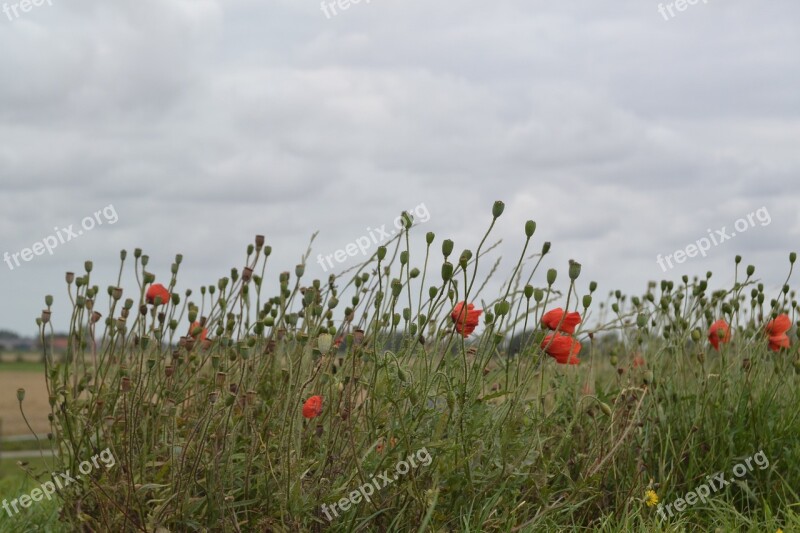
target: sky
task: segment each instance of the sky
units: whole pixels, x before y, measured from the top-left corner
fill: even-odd
[[[426,231],[455,241],[456,251],[476,248],[491,220],[492,202],[502,200],[507,205],[489,240],[503,239],[484,266],[502,256],[496,279],[507,279],[523,247],[525,220],[538,222],[529,250],[553,242],[544,266],[559,269],[564,280],[569,258],[583,264],[579,292],[595,279],[601,295],[615,289],[642,294],[648,281],[715,272],[711,286],[731,284],[736,253],[770,286],[782,284],[788,270],[788,254],[800,244],[800,89],[800,4],[795,0],[666,2],[623,0],[612,2],[513,0],[378,0],[351,2],[296,0],[144,0],[113,2],[37,0],[38,5],[3,2],[0,13],[0,296],[0,328],[34,336],[45,293],[55,296],[53,320],[57,330],[67,326],[65,271],[81,273],[85,259],[94,260],[93,280],[103,290],[116,279],[120,250],[141,247],[152,258],[148,269],[164,282],[176,252],[184,254],[178,288],[197,288],[244,266],[244,248],[260,233],[273,248],[267,278],[294,268],[318,230],[306,276],[323,278],[359,263],[365,256],[345,253],[359,242],[371,252],[402,210],[416,210],[415,250],[422,250]]]

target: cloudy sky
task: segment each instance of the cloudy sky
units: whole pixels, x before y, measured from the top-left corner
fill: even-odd
[[[316,0],[144,0],[116,2],[50,0],[26,10],[9,0],[0,18],[0,251],[9,254],[0,265],[0,325],[31,336],[46,293],[56,296],[54,323],[66,326],[64,271],[81,272],[84,259],[94,259],[95,281],[104,289],[116,276],[119,249],[141,247],[152,257],[150,269],[163,281],[176,251],[184,254],[181,289],[215,281],[243,262],[243,248],[260,232],[274,248],[272,277],[296,264],[316,229],[315,253],[331,254],[393,219],[402,210],[423,207],[418,240],[428,231],[456,240],[456,250],[475,248],[490,220],[493,200],[504,199],[507,208],[496,229],[504,277],[521,249],[525,219],[538,221],[533,250],[552,240],[554,249],[546,265],[564,270],[569,257],[583,263],[582,285],[597,279],[603,294],[615,288],[642,293],[648,280],[715,271],[718,284],[730,282],[734,254],[741,253],[768,285],[784,281],[788,252],[800,247],[800,78],[800,4],[795,0],[716,0],[678,7],[649,0],[607,2],[515,0],[374,0],[321,6]],[[664,273],[655,260],[723,229],[731,238]],[[37,256],[22,252],[70,227],[84,233]],[[328,276],[312,258],[308,276]],[[92,229],[81,230],[82,220],[99,212]],[[336,270],[359,262],[348,257]]]

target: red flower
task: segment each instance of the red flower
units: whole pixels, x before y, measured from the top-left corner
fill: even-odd
[[[323,399],[320,395],[316,395],[311,397],[304,403],[302,411],[303,416],[308,419],[312,419],[318,416],[322,413],[322,403]]]
[[[791,320],[787,314],[782,314],[777,317],[766,324],[765,330],[769,338],[769,348],[773,351],[778,351],[782,348],[790,348],[790,341],[788,335],[786,334],[791,327]]]
[[[541,347],[547,354],[555,359],[558,363],[576,365],[581,363],[577,356],[583,346],[577,340],[570,336],[558,333],[554,333],[546,336],[542,342]]]
[[[150,304],[154,304],[156,297],[160,297],[160,305],[164,305],[168,302],[170,298],[170,294],[168,290],[161,284],[152,284],[148,289],[146,293],[146,301]]]
[[[776,336],[781,335],[787,333],[791,326],[791,321],[788,315],[782,314],[777,317],[766,324],[765,329],[769,336]]]
[[[466,338],[471,334],[478,325],[480,316],[484,311],[480,309],[474,309],[474,304],[471,303],[467,305],[467,309],[464,311],[464,303],[463,301],[456,304],[451,314],[451,317],[455,325],[456,331]]]
[[[719,343],[728,343],[731,338],[730,328],[727,322],[721,319],[713,323],[709,329],[708,338],[715,350],[719,350]]]
[[[642,356],[637,354],[633,358],[633,362],[632,364],[633,368],[638,368],[646,365],[646,361],[645,360]]]
[[[566,317],[562,308],[556,308],[544,314],[541,321],[549,330],[557,330],[569,334],[573,334],[577,325],[581,322],[581,315],[577,312],[566,313]]]
[[[790,340],[788,336],[784,333],[782,334],[769,337],[769,349],[773,351],[778,351],[782,348],[790,348]]]
[[[203,328],[199,333],[195,333],[196,329],[201,327],[199,322],[195,321],[191,325],[189,329],[189,334],[196,339],[199,335],[200,340],[204,341],[206,340],[208,331],[207,328]]]

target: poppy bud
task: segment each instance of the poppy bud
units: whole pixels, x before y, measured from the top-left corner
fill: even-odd
[[[584,295],[583,298],[583,307],[586,309],[591,306],[592,300],[592,296],[590,295]]]
[[[142,266],[147,266],[147,265],[149,262],[149,256],[147,255],[142,255],[140,259],[141,261]]]
[[[417,278],[420,274],[420,270],[416,267],[412,269],[409,274],[412,279]]]
[[[85,269],[87,273],[89,273],[91,272],[93,268],[93,264],[92,262],[87,260],[86,262],[85,260]]]
[[[526,285],[524,289],[524,294],[526,298],[526,299],[530,299],[533,295],[534,290],[532,286],[530,285]]]
[[[18,402],[20,402],[24,401],[26,392],[24,388],[18,388],[17,391],[17,396]]]
[[[796,252],[791,252],[789,256],[790,264],[794,264],[796,260],[797,255]]]
[[[462,269],[466,269],[467,266],[469,261],[472,257],[472,252],[469,250],[464,250],[460,256],[459,261],[459,265],[460,265]]]
[[[547,282],[549,286],[552,286],[556,280],[557,276],[557,272],[556,270],[551,268],[547,272]]]
[[[548,241],[547,241],[543,243],[542,250],[541,254],[544,255],[548,253],[551,247],[551,243]]]
[[[295,276],[299,278],[303,276],[305,269],[305,265],[301,264],[297,264],[295,268]]]
[[[435,298],[438,293],[438,288],[434,286],[431,286],[429,289],[429,298],[431,299]]]
[[[612,416],[612,411],[611,407],[607,404],[603,402],[600,402],[600,408],[603,413],[610,417]]]
[[[377,250],[377,254],[376,254],[379,261],[382,261],[386,256],[387,250],[385,246],[379,246]]]
[[[646,326],[647,322],[647,316],[643,313],[641,313],[637,315],[637,325],[639,328],[643,328]]]
[[[433,242],[435,238],[435,234],[432,232],[428,232],[426,235],[426,242],[429,246]]]
[[[534,300],[538,303],[539,303],[543,300],[544,296],[544,291],[541,289],[539,289],[538,288],[534,290]]]
[[[495,219],[501,216],[504,210],[505,204],[501,201],[495,201],[493,205],[492,212],[493,216]]]
[[[700,340],[701,336],[701,332],[700,329],[696,328],[692,330],[691,335],[692,340],[696,342]]]
[[[532,220],[528,220],[525,224],[525,233],[528,238],[532,237],[535,231],[536,227],[536,223]]]
[[[452,252],[454,244],[452,240],[448,239],[447,239],[442,242],[442,252],[445,258],[447,258]]]
[[[610,359],[610,363],[612,366],[616,366],[618,362],[618,357],[615,355],[611,355]]]
[[[443,281],[449,281],[452,277],[454,269],[453,265],[449,262],[445,262],[442,266],[441,273]]]
[[[405,211],[401,213],[401,217],[403,226],[406,229],[410,229],[413,223],[413,217],[407,212]]]
[[[569,278],[573,281],[579,277],[581,270],[581,264],[573,260],[569,260],[569,265],[568,274]]]
[[[408,251],[402,251],[400,255],[400,261],[401,265],[404,265],[408,263],[409,257]]]
[[[735,264],[737,264],[737,265],[741,263],[742,259],[741,255],[736,255],[735,258]]]
[[[753,275],[755,270],[755,269],[754,265],[748,265],[746,271],[748,277]]]
[[[121,261],[125,261],[125,260],[127,256],[127,250],[123,249],[120,252],[120,257]]]
[[[327,353],[330,349],[333,342],[333,338],[330,334],[326,333],[321,333],[317,338],[317,346],[321,353]]]

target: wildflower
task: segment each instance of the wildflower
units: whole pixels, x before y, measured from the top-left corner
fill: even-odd
[[[646,365],[646,361],[645,360],[640,354],[636,354],[633,358],[633,360],[632,364],[633,368],[638,368]]]
[[[778,351],[782,348],[790,348],[790,340],[788,336],[789,335],[783,334],[769,337],[769,349],[773,351]]]
[[[719,344],[729,342],[731,338],[730,328],[727,322],[721,319],[713,323],[709,329],[708,338],[715,350],[719,350]]]
[[[782,314],[777,317],[766,324],[765,329],[766,332],[769,337],[769,348],[773,351],[778,351],[782,348],[789,348],[790,344],[790,341],[787,333],[791,326],[791,321],[787,314]]]
[[[483,312],[483,310],[474,308],[474,304],[471,303],[467,305],[467,309],[465,311],[464,306],[465,302],[462,301],[456,304],[451,314],[451,317],[455,325],[456,331],[466,338],[472,333],[479,323],[480,316]]]
[[[311,397],[304,403],[302,411],[303,416],[308,419],[312,419],[320,415],[322,411],[322,396],[316,395]]]
[[[645,502],[648,507],[652,507],[658,504],[659,498],[656,492],[649,488],[645,493]]]
[[[170,294],[168,290],[161,284],[152,284],[148,289],[146,293],[146,301],[150,304],[155,304],[156,297],[160,298],[160,306],[168,302],[170,298]]]
[[[577,356],[583,346],[577,340],[570,336],[558,333],[554,333],[546,336],[542,342],[541,347],[548,355],[552,357],[560,364],[565,364],[578,365],[580,361]]]
[[[189,331],[189,335],[196,339],[199,337],[201,341],[205,341],[207,337],[208,332],[207,328],[202,328],[199,322],[196,321],[191,324]]]
[[[569,334],[573,334],[577,325],[581,322],[581,315],[577,312],[565,313],[562,308],[556,308],[545,313],[543,316],[541,321],[544,326],[551,330],[557,330]]]

